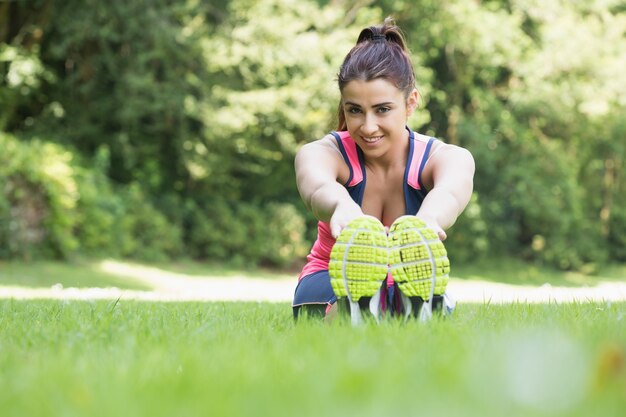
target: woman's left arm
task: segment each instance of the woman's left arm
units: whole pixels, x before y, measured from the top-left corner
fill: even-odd
[[[417,215],[436,231],[442,241],[447,237],[445,230],[452,226],[469,203],[473,190],[473,180],[475,169],[474,159],[468,150],[454,145],[446,144],[440,144],[440,148],[435,151],[429,159],[422,173],[423,182],[428,186],[432,186],[421,205]]]

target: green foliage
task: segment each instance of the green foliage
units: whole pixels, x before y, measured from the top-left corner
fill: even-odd
[[[4,110],[0,115],[0,130],[13,127],[15,113],[38,102],[42,99],[41,90],[43,82],[50,82],[54,81],[53,73],[44,65],[40,58],[40,48],[36,45],[29,50],[19,45],[14,46],[0,43],[0,71],[4,76],[4,81],[0,86],[0,106]],[[27,117],[22,123],[29,124],[34,122],[33,117]],[[55,103],[51,103],[50,109],[55,110]]]
[[[200,138],[189,138],[185,144],[187,165],[192,178],[217,193],[231,200],[284,201],[286,196],[295,201],[293,159],[297,147],[304,142],[319,138],[331,130],[334,110],[339,97],[334,80],[337,69],[343,57],[339,51],[345,51],[351,47],[353,35],[341,24],[341,11],[333,8],[320,8],[310,1],[290,1],[261,0],[257,1],[230,1],[228,17],[202,43],[202,58],[207,70],[207,82],[202,85],[200,95],[187,98],[185,105],[189,116],[204,126]]]
[[[618,210],[610,217],[610,223],[608,226],[609,233],[608,238],[609,245],[612,258],[621,262],[626,262],[626,210]],[[626,199],[622,198],[620,205],[622,208],[626,203]]]
[[[125,244],[123,255],[153,261],[162,260],[181,255],[183,251],[182,242],[182,232],[179,226],[170,222],[164,215],[151,204],[145,192],[136,184],[132,184],[121,193],[125,203],[125,212],[122,217],[123,221],[123,231],[134,238]]]
[[[625,184],[623,119],[626,78],[621,70],[626,52],[624,33],[626,16],[611,2],[543,2],[522,0],[509,2],[437,2],[424,0],[419,8],[412,2],[380,2],[385,9],[398,16],[400,26],[418,29],[408,32],[409,44],[413,45],[417,61],[433,69],[432,92],[426,105],[432,119],[426,128],[433,134],[471,149],[477,163],[476,186],[492,254],[503,253],[543,262],[566,269],[579,269],[589,262],[602,263],[608,259],[618,239],[607,240],[619,223],[623,207],[615,203]],[[466,242],[462,249],[474,251]],[[450,242],[453,248],[461,242]]]
[[[82,245],[81,250],[88,255],[129,257],[152,261],[158,261],[181,255],[183,251],[182,230],[179,224],[170,221],[161,211],[157,210],[145,193],[137,184],[113,188],[102,172],[84,170],[80,186],[81,196],[78,209],[80,218],[75,231]]]
[[[16,257],[28,259],[36,256],[59,257],[66,257],[77,248],[78,242],[71,232],[76,222],[77,185],[73,175],[72,154],[57,145],[36,140],[22,143],[12,136],[0,133],[0,148],[4,150],[0,156],[0,176],[3,180],[0,201],[0,217],[3,221],[0,230],[1,257]]]
[[[183,140],[195,133],[184,115],[184,102],[186,97],[194,95],[193,74],[199,68],[192,58],[200,53],[185,29],[197,10],[182,4],[172,4],[168,1],[140,1],[128,2],[119,0],[105,4],[71,1],[56,5],[47,11],[49,18],[40,28],[45,34],[41,40],[40,57],[55,75],[55,81],[46,84],[41,88],[49,99],[34,117],[34,122],[30,127],[18,123],[15,128],[49,134],[51,128],[58,140],[71,144],[81,152],[91,156],[104,144],[109,148],[110,164],[106,175],[121,183],[140,181],[149,192],[173,189],[180,190],[185,177],[181,157]],[[21,29],[27,33],[34,29],[27,27]]]
[[[214,199],[203,204],[189,203],[186,210],[187,232],[186,240],[189,244],[192,256],[203,259],[212,259],[223,260],[233,265],[246,267],[253,266],[259,262],[282,266],[290,265],[296,259],[303,257],[307,248],[307,244],[304,239],[304,218],[292,205],[273,203],[266,207],[250,204],[229,204],[226,200]]]
[[[263,246],[265,248],[264,257],[269,263],[281,266],[286,266],[292,264],[295,260],[303,258],[310,244],[304,239],[305,229],[305,221],[303,217],[293,205],[285,203],[273,203],[267,206],[266,240]]]
[[[104,174],[96,168],[88,169],[69,151],[59,145],[37,140],[21,141],[10,135],[0,134],[0,148],[5,150],[0,157],[0,177],[4,179],[0,195],[0,246],[2,250],[0,257],[29,259],[41,257],[67,258],[79,253],[101,256],[111,255],[135,257],[140,259],[157,260],[181,254],[182,248],[180,227],[172,223],[150,203],[144,192],[136,185],[114,189]]]
[[[459,218],[453,227],[448,233],[450,238],[445,242],[448,254],[453,264],[458,261],[467,263],[477,261],[489,254],[493,254],[494,248],[491,247],[489,236],[489,227],[484,217],[484,211],[479,201],[478,194],[474,193],[471,200],[462,217]]]
[[[2,157],[0,204],[0,238],[3,257],[66,256],[78,252],[158,259],[188,253],[195,257],[235,262],[285,265],[302,254],[302,234],[312,235],[315,222],[301,226],[302,209],[295,186],[293,157],[298,147],[331,131],[338,95],[335,78],[338,66],[362,27],[377,23],[390,14],[405,31],[415,65],[423,105],[409,123],[413,128],[469,149],[477,160],[475,199],[450,233],[450,255],[462,261],[500,253],[572,270],[626,258],[623,238],[626,228],[626,137],[625,9],[619,0],[595,0],[583,2],[524,0],[473,2],[458,0],[381,0],[366,2],[296,0],[156,1],[64,2],[38,1],[0,4],[0,128],[23,141],[26,148],[13,144]]]

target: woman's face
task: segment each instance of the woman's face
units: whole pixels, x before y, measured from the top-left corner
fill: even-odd
[[[406,124],[408,118],[414,110],[417,104],[417,93],[415,89],[406,99],[404,93],[387,80],[381,78],[369,81],[354,80],[347,83],[342,92],[342,104],[348,131],[363,151],[365,155],[371,158],[384,155],[397,144],[404,143],[407,137]]]

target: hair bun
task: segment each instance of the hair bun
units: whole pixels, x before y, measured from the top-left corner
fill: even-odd
[[[386,35],[382,34],[374,34],[371,38],[372,41],[375,42],[382,42],[386,40]]]

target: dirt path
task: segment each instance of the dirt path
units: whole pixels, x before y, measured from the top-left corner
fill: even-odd
[[[63,288],[59,285],[48,288],[31,288],[12,286],[0,286],[0,298],[29,299],[65,299],[88,300],[114,299],[156,301],[245,301],[290,302],[296,285],[296,278],[266,279],[253,279],[245,277],[196,277],[164,271],[159,269],[109,261],[102,264],[102,268],[107,272],[131,278],[151,286],[153,291],[124,290],[117,288]],[[528,302],[538,303],[547,302],[626,301],[626,282],[599,282],[596,286],[582,287],[554,287],[547,285],[538,287],[504,284],[482,281],[469,281],[451,278],[448,289],[452,297],[459,302],[497,303]]]

